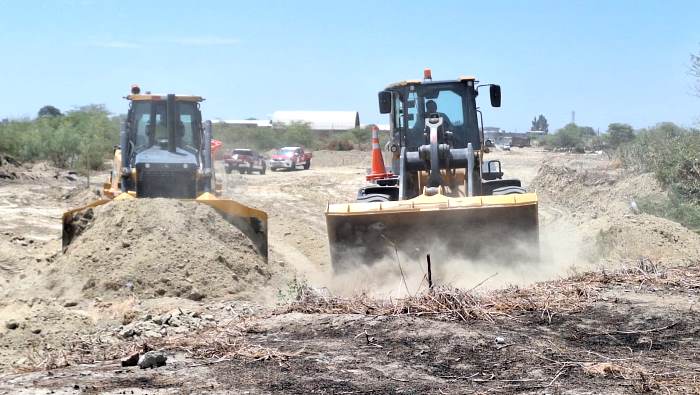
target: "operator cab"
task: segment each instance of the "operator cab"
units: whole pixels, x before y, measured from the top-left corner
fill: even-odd
[[[390,85],[383,91],[379,93],[380,112],[392,114],[390,120],[395,139],[400,136],[401,146],[405,146],[409,152],[426,143],[425,128],[425,122],[427,118],[439,116],[443,118],[443,131],[448,132],[453,148],[466,148],[468,143],[472,144],[473,149],[477,150],[481,149],[482,142],[481,133],[477,119],[476,97],[478,93],[475,86],[476,80],[472,77],[463,77],[457,80],[447,81],[433,81],[427,73],[428,78],[423,81],[414,80],[401,82]],[[500,107],[500,87],[492,84],[491,89],[492,106]]]
[[[425,69],[423,80],[408,80],[389,85],[384,91],[379,92],[380,114],[390,114],[392,165],[393,173],[399,175],[399,200],[416,197],[424,192],[428,195],[447,193],[453,196],[478,196],[484,194],[501,194],[503,187],[520,187],[519,180],[504,180],[499,161],[487,161],[486,166],[482,163],[484,139],[479,120],[480,113],[475,102],[480,88],[488,85],[492,107],[501,107],[501,87],[495,84],[479,85],[474,77],[461,77],[455,80],[433,81],[430,69]],[[372,187],[372,193],[378,194],[377,188],[385,186],[378,182]],[[382,194],[393,197],[395,193],[385,189]]]
[[[198,190],[202,190],[203,185],[198,185],[200,178],[196,172],[203,167],[203,128],[199,103],[204,100],[199,96],[141,93],[137,86],[126,99],[130,101],[126,124],[126,149],[122,149],[122,154],[131,168],[135,169],[135,178],[125,179],[127,189],[136,191],[139,197],[164,197],[195,198]]]

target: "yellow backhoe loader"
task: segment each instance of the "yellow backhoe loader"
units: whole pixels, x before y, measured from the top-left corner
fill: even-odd
[[[519,180],[503,178],[500,161],[484,159],[483,125],[479,124],[481,113],[476,104],[479,88],[488,87],[492,106],[501,107],[501,86],[491,84],[478,86],[475,77],[461,77],[457,80],[433,81],[430,70],[426,68],[423,80],[410,80],[392,84],[379,93],[379,108],[381,114],[390,114],[391,140],[387,145],[392,155],[392,172],[376,170],[366,178],[371,182],[359,190],[356,203],[328,204],[326,212],[327,227],[332,261],[335,270],[342,270],[352,263],[370,264],[388,257],[393,260],[396,251],[424,260],[426,253],[439,260],[497,260],[504,263],[523,260],[530,261],[539,257],[538,202],[536,194],[526,192]],[[373,141],[374,149],[379,150],[378,141]]]
[[[191,199],[214,208],[226,219],[249,237],[260,254],[267,260],[267,213],[247,206],[233,200],[220,198],[220,184],[217,184],[214,172],[212,148],[216,149],[218,145],[216,141],[212,145],[212,126],[210,121],[202,122],[200,104],[204,99],[198,96],[168,94],[164,95],[146,93],[142,94],[138,86],[132,86],[131,94],[126,97],[130,104],[126,120],[121,125],[119,147],[115,148],[113,166],[109,180],[104,184],[101,198],[85,206],[63,213],[63,245],[64,249],[70,244],[79,226],[75,221],[79,220],[87,209],[108,203],[113,200],[160,197],[178,199]]]

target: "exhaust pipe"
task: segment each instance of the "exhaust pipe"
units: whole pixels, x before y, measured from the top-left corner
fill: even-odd
[[[177,111],[175,98],[175,94],[168,94],[167,96],[166,109],[168,137],[168,151],[172,153],[176,153],[176,135],[177,137],[176,129],[177,125],[176,123]]]
[[[122,121],[120,127],[120,139],[121,161],[121,174],[120,187],[122,192],[126,193],[128,189],[126,183],[124,179],[130,177],[131,171],[129,164],[129,160],[130,154],[128,150],[129,149],[128,138],[127,125],[126,121]]]
[[[204,124],[204,134],[202,143],[203,145],[203,156],[202,160],[203,166],[203,173],[206,180],[203,187],[203,192],[211,193],[212,163],[211,141],[212,135],[212,124],[210,120],[206,120]]]

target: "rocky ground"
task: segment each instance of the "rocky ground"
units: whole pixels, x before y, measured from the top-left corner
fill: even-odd
[[[520,178],[539,194],[544,262],[531,267],[478,267],[466,262],[436,278],[440,288],[427,293],[421,271],[400,276],[395,268],[359,271],[339,278],[330,269],[323,211],[327,203],[352,200],[367,171],[369,154],[362,152],[317,152],[309,171],[223,176],[225,195],[268,212],[270,255],[267,265],[249,251],[237,231],[200,208],[158,200],[134,206],[112,205],[96,210],[93,224],[61,255],[60,213],[93,199],[94,193],[81,187],[86,180],[42,165],[11,164],[14,176],[0,181],[0,393],[204,393],[208,392],[263,393],[577,393],[698,392],[698,321],[693,312],[698,298],[700,243],[698,235],[673,222],[635,211],[632,201],[642,195],[663,193],[650,175],[630,175],[602,156],[549,153],[530,148],[489,154],[502,160],[505,174]],[[139,363],[155,364],[159,356],[167,357],[166,365],[151,369],[121,365],[121,359],[134,356],[126,365]],[[382,297],[406,286],[411,296],[388,299]]]

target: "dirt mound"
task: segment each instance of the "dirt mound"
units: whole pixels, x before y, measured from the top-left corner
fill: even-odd
[[[211,207],[194,202],[165,199],[136,199],[114,202],[95,208],[84,231],[71,242],[64,255],[58,258],[55,266],[58,272],[50,275],[68,279],[66,286],[78,286],[84,297],[124,296],[134,294],[140,297],[176,296],[197,300],[227,296],[241,297],[255,295],[271,276],[264,261],[257,253],[251,241],[241,232],[229,223]]]
[[[19,178],[24,170],[21,163],[12,157],[8,155],[4,155],[0,154],[0,179],[9,179],[11,180]]]
[[[575,210],[618,211],[629,213],[630,199],[663,194],[663,190],[650,173],[638,175],[629,175],[618,169],[592,168],[577,168],[565,165],[544,164],[539,170],[536,176],[529,187],[546,199],[551,200]]]
[[[83,186],[73,188],[66,192],[61,195],[61,199],[75,208],[79,207],[84,206],[100,198],[100,192],[95,188],[87,188]]]
[[[557,165],[549,163],[542,166],[530,186],[530,190],[537,192],[544,208],[559,207],[563,216],[577,227],[578,231],[590,246],[587,250],[592,260],[601,258],[615,260],[647,257],[668,265],[693,263],[700,260],[700,236],[675,222],[648,214],[640,213],[636,205],[636,199],[651,197],[662,197],[665,193],[652,174],[629,174],[621,169],[597,168],[576,168],[570,165]]]
[[[8,155],[0,154],[0,180],[47,180],[54,179],[62,181],[65,180],[73,182],[78,181],[79,177],[75,171],[57,168],[44,161],[34,162],[33,163],[27,162],[23,163]]]

